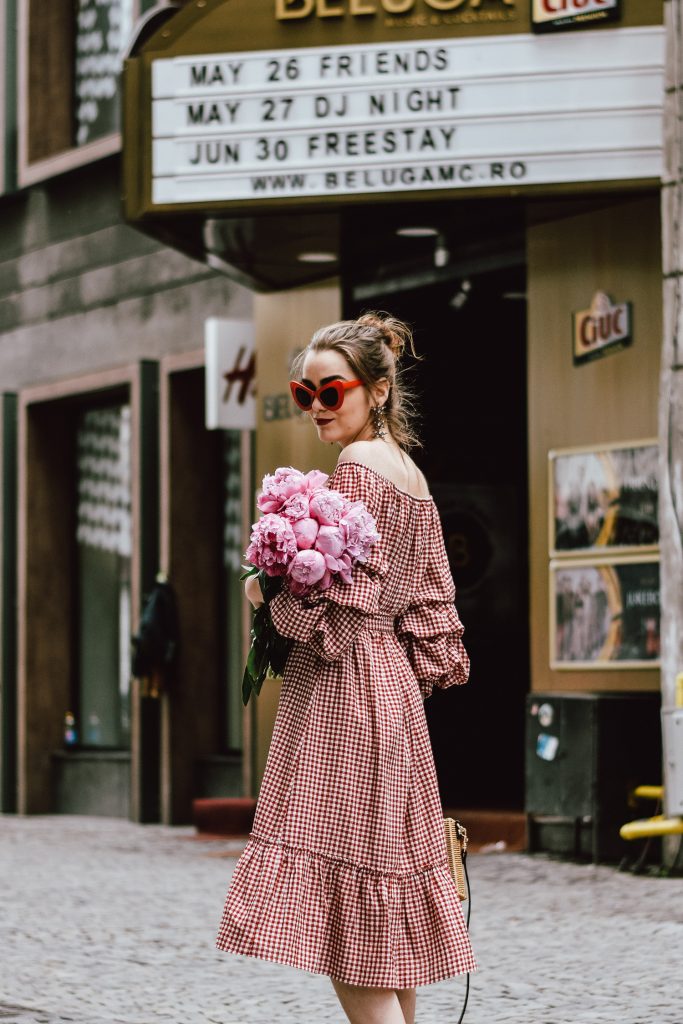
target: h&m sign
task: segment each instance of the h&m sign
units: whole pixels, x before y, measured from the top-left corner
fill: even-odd
[[[573,361],[575,366],[605,356],[608,352],[624,348],[632,343],[632,323],[631,304],[627,302],[614,304],[605,292],[596,292],[589,309],[573,313]]]
[[[590,28],[607,21],[618,20],[621,13],[621,0],[531,0],[533,31],[540,32],[580,27]]]
[[[256,384],[255,343],[253,327],[250,322],[224,319],[211,317],[205,321],[205,393],[206,429],[250,430],[256,427]]]

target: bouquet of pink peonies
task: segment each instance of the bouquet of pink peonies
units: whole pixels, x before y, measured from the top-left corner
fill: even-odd
[[[350,585],[354,566],[367,560],[371,550],[379,539],[374,519],[361,501],[351,501],[339,492],[326,487],[327,475],[317,470],[303,473],[291,467],[285,467],[265,476],[256,505],[264,515],[253,525],[246,557],[251,563],[242,579],[258,574],[265,603],[255,611],[251,635],[252,641],[243,681],[243,701],[246,705],[253,690],[257,695],[268,672],[281,676],[292,642],[278,634],[268,610],[268,604],[284,585],[297,597],[304,597],[315,591],[325,591],[337,578]]]

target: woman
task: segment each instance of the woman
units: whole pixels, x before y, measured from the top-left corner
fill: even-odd
[[[218,949],[284,963],[329,977],[351,1024],[414,1024],[416,987],[476,969],[458,897],[448,867],[439,794],[423,704],[433,688],[465,683],[469,670],[438,513],[423,475],[404,450],[415,442],[397,363],[412,338],[406,325],[386,317],[370,314],[320,329],[296,361],[291,393],[308,412],[322,441],[339,445],[342,453],[327,485],[365,504],[376,520],[380,539],[367,562],[354,568],[353,583],[334,582],[326,591],[300,599],[284,588],[269,604],[277,630],[295,640],[286,665],[276,720],[250,838],[232,876],[217,942]],[[255,607],[263,601],[257,578],[248,579],[245,592]]]

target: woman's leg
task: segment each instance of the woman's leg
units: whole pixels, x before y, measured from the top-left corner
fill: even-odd
[[[406,1020],[396,991],[391,989],[349,985],[331,977],[333,986],[350,1024],[405,1024]]]
[[[395,990],[404,1016],[406,1024],[414,1024],[415,1018],[416,996],[416,991],[414,987],[409,989],[405,989]]]

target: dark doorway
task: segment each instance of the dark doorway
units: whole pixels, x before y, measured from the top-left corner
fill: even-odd
[[[487,202],[383,209],[372,216],[347,216],[344,234],[345,316],[352,317],[370,309],[386,310],[412,324],[417,352],[424,357],[407,370],[418,396],[424,447],[413,454],[426,474],[440,512],[457,592],[456,605],[466,629],[464,639],[472,664],[469,684],[435,692],[425,704],[444,807],[522,808],[523,804],[524,709],[529,683],[526,390],[526,319],[523,211],[519,205]],[[403,234],[410,227],[431,233]]]

